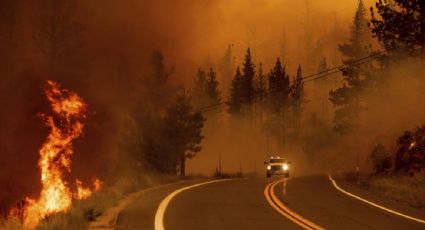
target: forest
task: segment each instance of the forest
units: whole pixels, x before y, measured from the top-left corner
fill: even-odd
[[[84,120],[84,132],[73,139],[72,171],[65,172],[63,177],[86,184],[98,177],[106,186],[114,185],[125,179],[137,184],[147,175],[209,175],[225,173],[264,174],[263,163],[269,156],[280,155],[291,158],[300,175],[336,171],[358,172],[386,177],[397,175],[416,178],[425,176],[424,68],[425,48],[425,2],[420,0],[359,0],[349,3],[327,0],[320,3],[313,1],[215,1],[168,1],[130,0],[124,3],[114,1],[40,0],[28,2],[20,0],[0,0],[0,165],[0,213],[5,217],[10,208],[26,197],[37,197],[41,188],[39,168],[39,150],[51,130],[44,122],[48,116],[54,116],[45,94],[46,82],[51,81],[59,83],[65,95],[78,94],[87,104]],[[53,119],[61,128],[81,117],[63,118]],[[339,10],[331,11],[332,6]]]

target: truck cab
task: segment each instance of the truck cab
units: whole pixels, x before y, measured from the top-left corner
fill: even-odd
[[[281,175],[287,177],[289,177],[289,170],[291,162],[290,162],[285,159],[278,156],[272,156],[274,157],[270,157],[269,161],[264,162],[266,166],[266,174],[267,178],[269,178],[273,175]]]

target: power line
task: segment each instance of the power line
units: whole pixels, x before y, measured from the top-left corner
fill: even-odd
[[[373,59],[382,55],[379,53],[374,53],[374,54],[351,61],[347,64],[343,64],[338,66],[333,67],[324,71],[322,71],[302,77],[302,82],[305,83],[313,81],[339,72],[346,68],[351,67],[358,66],[375,60]],[[200,111],[204,112],[208,112],[216,109],[221,106],[226,105],[230,102],[227,99],[226,101],[214,104],[209,105],[199,108]],[[286,89],[276,89],[268,92],[255,98],[254,99],[254,103],[256,98],[260,98],[264,98],[273,94],[281,91]]]

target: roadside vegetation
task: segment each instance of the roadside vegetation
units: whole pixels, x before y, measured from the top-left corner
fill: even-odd
[[[95,193],[90,197],[88,199],[77,201],[73,204],[72,208],[66,212],[57,214],[47,217],[37,226],[36,230],[55,230],[59,229],[68,230],[76,230],[87,229],[89,224],[94,221],[107,210],[117,205],[119,200],[134,192],[151,187],[163,184],[171,183],[183,180],[187,180],[205,178],[203,175],[171,176],[163,175],[145,175],[136,180],[131,180],[127,179],[135,177],[128,177],[119,181],[116,185],[103,188],[101,191]],[[12,218],[4,218],[0,219],[0,230],[24,230],[22,223],[16,216]]]
[[[352,176],[356,184],[360,185],[378,194],[407,204],[413,207],[421,208],[425,209],[425,127],[421,126],[413,131],[406,131],[396,140],[396,149],[392,151],[388,150],[383,144],[379,143],[373,148],[370,159],[373,171],[370,175],[357,176]]]
[[[412,207],[421,209],[425,209],[425,176],[415,176],[413,177],[405,175],[394,175],[396,174],[388,175],[364,174],[352,173],[345,174],[345,179],[349,182],[378,196],[393,200]]]
[[[367,174],[352,173],[346,174],[346,179],[351,182],[376,194],[387,198],[401,202],[413,207],[418,208],[425,209],[425,126],[421,126],[412,131],[406,131],[396,140],[396,146],[393,150],[389,150],[381,143],[377,143],[374,147],[370,156],[370,163],[373,169],[371,173]]]

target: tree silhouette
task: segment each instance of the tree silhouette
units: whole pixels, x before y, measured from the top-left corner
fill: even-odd
[[[358,128],[360,111],[361,95],[366,87],[366,84],[370,82],[370,73],[365,65],[350,65],[353,61],[366,56],[370,53],[368,48],[369,36],[367,25],[367,21],[365,17],[365,10],[363,0],[359,0],[357,9],[353,21],[350,42],[340,45],[339,48],[344,57],[343,63],[349,66],[343,70],[343,75],[345,82],[343,86],[330,92],[330,99],[336,108],[334,119],[334,130],[338,133],[342,135],[346,134]]]
[[[243,87],[242,96],[244,102],[245,104],[249,105],[253,102],[255,95],[254,82],[255,72],[255,68],[252,59],[251,53],[249,48],[248,47],[245,57],[242,70]]]
[[[199,68],[195,80],[195,85],[192,91],[191,96],[195,108],[202,108],[209,105],[218,105],[221,101],[221,97],[219,89],[219,84],[216,73],[211,67],[210,70],[207,72]],[[209,111],[206,115],[208,119],[208,123],[207,127],[215,129],[217,127],[218,119],[218,114],[222,111],[217,108],[212,111]]]
[[[200,108],[204,106],[209,105],[207,98],[206,92],[207,78],[207,73],[203,69],[199,68],[196,75],[195,79],[195,83],[193,88],[192,91],[192,96],[194,104],[196,107]]]
[[[287,115],[287,111],[289,106],[289,102],[291,89],[289,78],[285,71],[285,69],[282,65],[279,58],[277,58],[276,63],[274,67],[270,72],[268,77],[269,87],[268,91],[269,91],[267,102],[269,113],[267,120],[265,125],[271,135],[272,134],[276,138],[281,149],[285,146],[286,126]]]
[[[229,99],[227,103],[228,107],[228,113],[235,115],[240,114],[241,114],[242,110],[242,106],[244,101],[243,98],[244,83],[241,72],[239,67],[237,67],[236,73],[232,81],[232,85]]]
[[[257,73],[254,86],[255,88],[255,99],[261,103],[262,102],[263,102],[267,93],[267,81],[265,76],[263,72],[263,67],[261,62],[260,61],[259,68],[258,73]]]
[[[296,139],[299,135],[301,127],[302,105],[304,98],[304,85],[302,75],[301,65],[298,66],[298,67],[296,76],[291,86],[291,91],[292,107],[294,118],[294,132]]]
[[[185,159],[194,157],[201,149],[200,144],[203,138],[201,133],[205,120],[200,111],[194,111],[194,110],[190,102],[190,97],[184,92],[177,95],[176,98],[168,108],[163,121],[163,135],[167,141],[167,142],[163,144],[167,144],[171,151],[167,152],[172,156],[171,159],[177,161],[180,171],[180,175],[185,175]]]
[[[376,10],[380,17],[376,17],[373,7],[371,9],[372,19],[370,23],[371,30],[374,36],[378,38],[389,53],[393,55],[402,55],[406,54],[412,56],[424,58],[425,50],[425,2],[421,0],[396,0],[389,2],[385,0],[379,0],[376,4]]]
[[[143,155],[142,160],[147,163],[147,166],[162,173],[176,174],[178,169],[181,175],[185,176],[185,165],[186,159],[194,157],[201,149],[200,144],[203,138],[201,134],[205,120],[200,111],[195,111],[191,104],[189,96],[184,92],[177,94],[175,98],[167,108],[164,116],[160,119],[155,119],[151,120],[144,125],[144,133],[141,144],[141,148]]]
[[[221,102],[221,100],[219,88],[219,83],[217,79],[217,75],[213,68],[210,68],[210,70],[207,74],[206,85],[206,94],[208,97],[208,104],[217,104]]]

